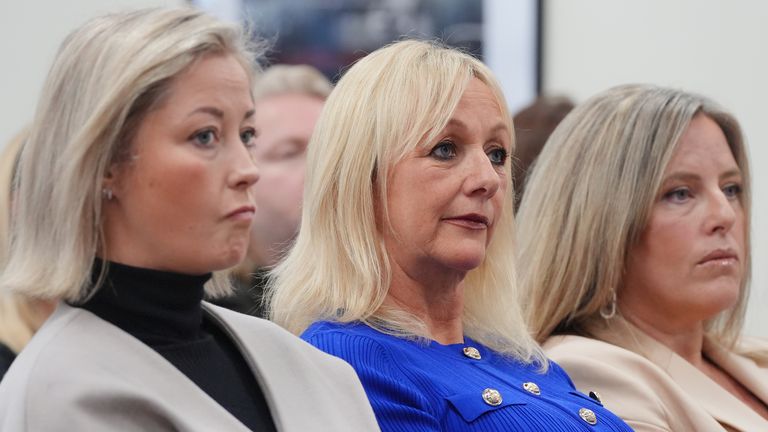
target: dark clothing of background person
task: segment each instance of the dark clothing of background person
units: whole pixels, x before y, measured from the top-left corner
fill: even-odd
[[[216,305],[227,308],[234,311],[266,319],[266,311],[262,301],[264,293],[264,289],[268,281],[268,270],[259,268],[255,270],[249,277],[244,279],[240,277],[233,276],[232,280],[234,288],[234,293],[230,296],[209,301]]]
[[[15,358],[15,353],[9,348],[5,344],[0,343],[0,382],[7,371],[10,367],[12,363]]]

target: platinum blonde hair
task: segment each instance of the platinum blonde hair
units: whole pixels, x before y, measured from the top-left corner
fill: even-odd
[[[696,114],[703,114],[715,121],[723,131],[741,173],[744,183],[740,200],[745,212],[746,242],[745,273],[737,305],[706,322],[706,332],[720,341],[731,344],[741,330],[748,296],[750,265],[749,233],[751,197],[749,165],[742,132],[736,119],[708,98],[678,90],[647,85],[626,85],[610,89],[593,97],[573,110],[556,129],[542,151],[527,185],[518,216],[518,261],[521,267],[521,289],[526,302],[528,322],[536,339],[542,342],[555,332],[568,332],[591,336],[590,327],[603,321],[598,311],[610,302],[614,293],[620,293],[630,248],[637,243],[650,218],[652,207],[659,193],[664,173],[682,135]]]
[[[508,119],[510,142],[514,143],[511,119],[500,87],[488,67],[466,54],[425,41],[401,41],[375,51],[351,67],[339,82],[327,101],[309,146],[301,227],[295,244],[284,261],[275,268],[272,283],[268,288],[271,318],[295,334],[300,334],[313,322],[320,320],[343,322],[361,321],[387,332],[406,337],[429,337],[424,323],[403,311],[383,307],[391,276],[390,260],[377,226],[375,207],[386,209],[386,182],[390,169],[412,149],[432,143],[447,124],[471,79],[476,77],[487,85],[495,97],[503,117]],[[538,361],[546,368],[546,361],[527,331],[516,299],[513,248],[514,223],[511,180],[509,185],[504,209],[483,263],[466,276],[466,300],[463,319],[465,334],[497,351],[528,361]]]
[[[91,268],[97,252],[109,259],[102,231],[102,182],[110,166],[126,159],[133,136],[144,116],[162,100],[173,79],[206,55],[227,54],[237,58],[249,75],[253,73],[254,52],[241,28],[220,21],[197,10],[182,9],[148,9],[102,16],[91,20],[69,35],[60,48],[44,86],[28,140],[21,154],[18,192],[23,198],[16,204],[11,231],[12,235],[10,258],[0,282],[0,287],[13,290],[30,296],[78,302],[88,298],[98,284],[91,281]],[[226,274],[216,274],[207,287],[208,295],[223,295],[231,289]]]
[[[306,65],[287,65],[279,64],[270,67],[262,74],[258,77],[254,86],[254,97],[256,100],[275,95],[279,95],[287,93],[297,93],[316,97],[323,100],[327,99],[333,89],[333,85],[322,73],[312,66]]]
[[[4,292],[0,294],[0,342],[16,353],[20,352],[48,316],[48,309],[40,302],[18,294]],[[19,133],[4,147],[0,157],[0,244],[0,266],[4,265],[7,259],[9,235],[10,213],[14,199],[14,180],[19,152],[28,134],[26,129]]]

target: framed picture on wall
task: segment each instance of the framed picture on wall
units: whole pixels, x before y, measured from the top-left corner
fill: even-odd
[[[254,31],[255,35],[270,42],[268,63],[307,64],[315,66],[335,82],[345,69],[357,59],[388,43],[405,37],[440,40],[448,45],[461,48],[484,61],[493,69],[502,83],[512,110],[529,102],[538,93],[540,70],[540,5],[538,0],[309,0],[189,0],[192,4],[225,19],[247,23]]]

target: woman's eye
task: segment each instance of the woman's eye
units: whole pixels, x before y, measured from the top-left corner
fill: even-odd
[[[506,149],[502,148],[495,148],[488,152],[488,156],[492,164],[497,165],[505,165],[506,161],[508,153],[507,153]]]
[[[452,158],[456,156],[456,148],[455,144],[450,141],[441,141],[431,150],[430,155],[438,159],[443,160],[447,160]]]
[[[257,135],[256,129],[249,128],[240,133],[240,137],[243,144],[247,147],[251,147],[255,144],[254,142]]]
[[[195,143],[204,147],[208,147],[212,145],[216,138],[215,132],[211,129],[207,129],[196,133],[191,137],[195,142]]]
[[[673,202],[684,202],[692,196],[691,191],[687,188],[677,188],[665,194],[664,197],[665,200]]]
[[[742,189],[741,185],[737,184],[731,184],[724,187],[723,188],[723,193],[729,198],[736,198],[741,194],[742,190]]]

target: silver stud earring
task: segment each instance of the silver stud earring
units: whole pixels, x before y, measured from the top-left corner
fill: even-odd
[[[111,201],[113,198],[113,194],[112,189],[107,187],[108,188],[103,188],[102,193],[103,198],[108,201]]]

